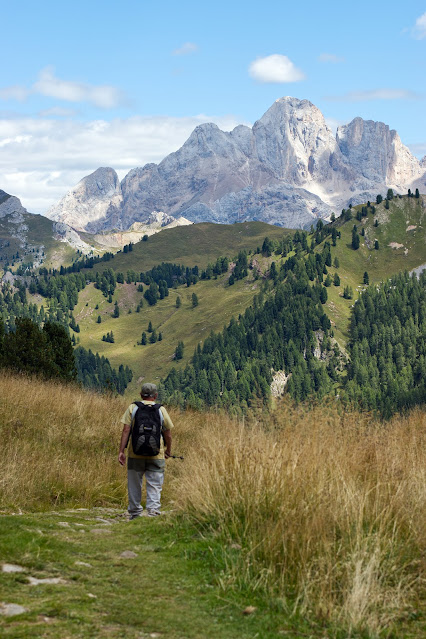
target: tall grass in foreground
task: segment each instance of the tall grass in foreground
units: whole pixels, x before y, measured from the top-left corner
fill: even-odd
[[[126,471],[118,463],[118,452],[122,426],[119,421],[129,402],[120,397],[112,397],[82,390],[75,386],[68,386],[53,382],[44,382],[24,376],[15,376],[0,370],[0,436],[2,459],[0,466],[0,511],[20,510],[29,511],[69,507],[114,506],[127,507],[127,488]],[[173,474],[176,464],[170,463],[169,475]],[[165,502],[169,498],[166,485]]]
[[[274,415],[275,422],[264,427],[258,423],[247,426],[216,416],[207,416],[204,428],[200,427],[198,416],[186,417],[185,426],[193,435],[191,463],[183,466],[174,491],[177,508],[191,515],[199,524],[217,530],[225,540],[227,569],[222,578],[224,587],[241,586],[264,589],[283,601],[288,610],[327,619],[375,635],[418,605],[421,585],[420,557],[425,545],[425,413],[417,409],[407,419],[399,418],[382,425],[358,414],[339,415],[336,410],[319,407],[308,411],[287,409]]]
[[[419,606],[421,587],[421,553],[425,546],[425,413],[418,409],[405,418],[395,418],[383,425],[355,412],[339,415],[335,407],[293,408],[285,403],[262,421],[243,424],[224,415],[170,411],[176,426],[174,452],[185,455],[185,461],[168,461],[163,502],[188,515],[200,528],[213,530],[223,541],[223,559],[227,568],[220,576],[224,588],[261,589],[282,601],[289,610],[376,634]],[[121,398],[110,398],[53,383],[45,383],[0,372],[0,439],[3,453],[0,468],[0,510],[45,510],[57,507],[126,506],[126,472],[116,463],[121,429],[119,421],[127,402]]]
[[[120,428],[117,423],[125,407],[122,400],[85,392],[77,388],[0,372],[0,433],[2,452],[2,461],[0,467],[0,507],[30,510],[40,510],[60,506],[85,506],[122,502],[125,494],[122,477],[117,464],[118,441]]]

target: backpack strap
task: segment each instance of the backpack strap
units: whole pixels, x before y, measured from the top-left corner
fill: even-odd
[[[162,405],[163,404],[157,403],[153,405],[158,409],[160,417],[161,427],[163,427],[164,423],[164,417],[161,410],[160,409]]]
[[[131,421],[129,435],[126,443],[125,448],[127,448],[132,432],[133,425],[134,423],[134,419],[137,411],[139,407],[142,403],[140,402],[134,402],[135,405],[132,411],[131,416]]]

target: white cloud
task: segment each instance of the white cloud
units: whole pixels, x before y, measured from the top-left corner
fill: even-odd
[[[249,69],[250,76],[259,82],[264,83],[281,83],[302,81],[305,77],[304,73],[294,65],[294,64],[286,55],[274,54],[269,56],[257,59],[250,64]]]
[[[327,96],[326,99],[334,101],[345,101],[352,102],[376,100],[392,100],[415,99],[421,99],[425,96],[423,96],[410,90],[402,89],[395,89],[384,88],[378,89],[349,92],[345,94],[333,96]]]
[[[422,39],[426,38],[426,11],[425,13],[418,17],[412,30],[412,34],[414,38],[418,39]]]
[[[30,92],[27,88],[17,85],[13,86],[7,87],[0,89],[0,100],[16,100],[21,102],[26,100]]]
[[[54,76],[54,69],[51,67],[47,67],[39,73],[38,80],[29,88],[18,86],[6,87],[0,90],[0,99],[7,100],[12,99],[20,101],[24,101],[32,94],[37,94],[70,102],[87,102],[104,109],[113,108],[123,103],[124,99],[123,93],[115,87],[108,85],[104,85],[96,86],[88,84],[62,80]]]
[[[132,168],[151,162],[158,163],[169,153],[178,149],[185,141],[196,126],[204,122],[214,122],[223,130],[229,130],[242,123],[233,116],[214,117],[203,115],[183,118],[163,117],[135,117],[110,121],[102,120],[87,122],[41,118],[26,118],[0,119],[0,189],[21,198],[23,205],[31,212],[43,213],[81,179],[100,166],[110,166],[116,169],[120,179]]]
[[[198,45],[194,43],[190,42],[186,42],[180,47],[176,49],[171,53],[176,56],[187,55],[195,52],[198,51]]]
[[[72,102],[88,102],[102,108],[112,108],[118,105],[123,101],[123,97],[120,91],[116,88],[108,85],[102,86],[93,86],[88,84],[62,80],[54,76],[54,71],[52,67],[47,67],[40,72],[38,81],[32,87],[33,91],[42,95]]]
[[[318,58],[319,62],[330,63],[340,63],[345,61],[345,58],[332,54],[326,53],[322,53]]]

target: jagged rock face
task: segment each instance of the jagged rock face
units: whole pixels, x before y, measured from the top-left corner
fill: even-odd
[[[93,249],[90,245],[82,240],[78,233],[72,228],[66,224],[62,222],[54,222],[53,227],[54,236],[60,241],[65,242],[69,244],[76,250],[80,251],[84,254],[88,254]]]
[[[350,124],[338,127],[336,136],[339,147],[342,153],[358,174],[363,176],[369,181],[400,188],[410,183],[420,175],[420,163],[402,143],[396,131],[390,130],[388,126],[381,122],[365,121],[360,118],[355,118]]]
[[[229,133],[221,131],[215,124],[199,125],[180,149],[168,156],[159,165],[151,164],[130,170],[120,185],[113,169],[99,169],[82,181],[48,212],[48,216],[63,221],[77,229],[93,232],[111,229],[128,229],[135,223],[146,223],[155,210],[174,217],[182,216],[194,222],[208,221],[224,223],[255,219],[293,228],[307,227],[319,217],[325,218],[349,203],[364,202],[390,187],[402,190],[422,183],[425,169],[401,142],[397,133],[384,124],[355,118],[350,124],[340,127],[335,139],[318,108],[308,101],[287,97],[277,100],[253,127],[239,126]]]
[[[252,130],[255,140],[255,147],[257,156],[260,161],[271,169],[276,177],[296,186],[301,186],[311,181],[318,180],[323,182],[331,180],[333,170],[330,159],[332,155],[338,154],[338,147],[331,131],[327,126],[320,110],[307,100],[299,100],[292,98],[283,98],[276,101],[260,120],[255,123]]]
[[[257,219],[284,226],[308,226],[318,217],[325,217],[331,214],[331,208],[314,194],[297,190],[298,186],[314,180],[321,174],[332,183],[334,176],[329,157],[338,152],[337,145],[320,112],[310,102],[291,99],[281,99],[252,127],[238,126],[230,133],[223,132],[214,124],[199,125],[180,149],[166,157],[159,165],[150,164],[142,168],[134,169],[123,179],[122,186],[124,203],[122,217],[123,228],[158,208],[175,216],[182,215],[193,222],[207,221],[225,223]],[[332,147],[325,158],[324,149],[328,142]],[[312,121],[316,125],[312,131]]]
[[[62,222],[78,230],[92,232],[105,228],[112,228],[115,224],[119,223],[122,204],[122,195],[120,182],[116,172],[111,168],[99,168],[95,172],[84,178],[55,205],[48,210],[46,216],[53,220]]]
[[[236,193],[230,193],[214,203],[211,208],[201,202],[195,203],[185,210],[185,217],[195,222],[201,222],[206,221],[218,223],[230,223],[257,220],[289,228],[308,228],[311,224],[315,224],[318,218],[325,218],[331,215],[332,211],[320,198],[306,190],[295,188],[287,184],[278,184],[274,183],[259,190],[248,187]]]
[[[12,196],[0,189],[0,219],[7,217],[8,226],[9,228],[8,232],[17,240],[19,241],[21,247],[25,246],[27,239],[28,227],[25,221],[25,214],[28,214],[27,210],[23,207],[19,198]]]
[[[27,213],[27,211],[22,205],[18,197],[12,196],[8,194],[2,190],[0,190],[0,218],[3,218],[9,215],[11,216],[11,221],[18,224],[23,222],[23,214]]]

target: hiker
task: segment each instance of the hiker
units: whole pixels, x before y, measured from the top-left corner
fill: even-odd
[[[143,476],[145,475],[147,497],[146,502],[147,516],[153,517],[159,515],[161,506],[160,502],[165,468],[165,460],[171,456],[172,433],[173,423],[165,408],[160,404],[156,404],[158,393],[156,385],[151,383],[144,383],[141,389],[141,396],[142,402],[134,402],[127,409],[121,419],[123,424],[118,461],[123,466],[126,460],[125,452],[126,444],[128,449],[127,466],[129,511],[130,519],[134,519],[142,515],[141,497]]]

